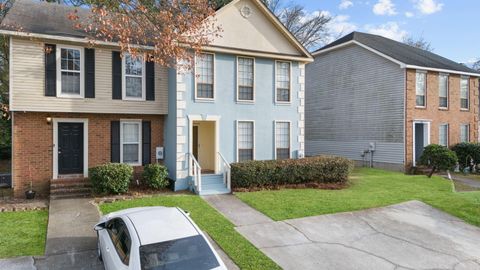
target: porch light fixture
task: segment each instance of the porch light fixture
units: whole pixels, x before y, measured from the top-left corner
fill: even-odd
[[[52,117],[48,116],[46,118],[47,125],[48,123],[50,125],[52,121]]]

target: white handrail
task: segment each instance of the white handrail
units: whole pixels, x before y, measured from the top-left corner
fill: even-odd
[[[229,191],[230,189],[231,191],[231,167],[230,165],[223,155],[219,152],[217,153],[220,158],[219,160],[221,164],[218,165],[224,165],[222,166],[222,170],[224,181],[224,185],[225,183]]]
[[[189,175],[192,176],[193,176],[195,186],[198,192],[200,192],[202,188],[201,182],[201,167],[197,160],[195,158],[193,154],[189,153],[188,154],[188,159],[189,167],[188,165]],[[193,165],[193,169],[192,167]]]

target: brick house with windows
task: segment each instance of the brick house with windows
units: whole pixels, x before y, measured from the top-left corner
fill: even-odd
[[[312,53],[316,60],[306,67],[306,143],[307,155],[326,154],[341,155],[357,161],[373,162],[374,166],[402,170],[415,166],[425,146],[432,143],[450,146],[466,141],[476,142],[478,138],[479,90],[479,73],[467,67],[433,53],[416,48],[379,36],[357,32],[354,32]]]
[[[0,33],[10,36],[10,106],[13,122],[12,177],[15,196],[21,196],[31,183],[38,193],[47,194],[52,181],[57,179],[88,178],[88,168],[110,162],[120,162],[133,165],[138,174],[146,163],[163,162],[168,168],[175,190],[190,189],[200,194],[229,193],[229,163],[253,159],[296,158],[304,155],[304,65],[314,59],[259,0],[235,0],[218,10],[214,16],[223,29],[222,37],[218,37],[195,58],[195,69],[184,74],[126,54],[122,56],[117,44],[97,41],[92,48],[84,32],[75,28],[67,16],[73,9],[68,6],[29,0],[17,0],[2,22]],[[79,9],[78,16],[87,16],[88,11]],[[11,24],[21,28],[20,32],[10,30]],[[156,151],[164,149],[164,156],[158,156]]]

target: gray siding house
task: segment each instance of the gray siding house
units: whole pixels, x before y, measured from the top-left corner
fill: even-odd
[[[449,122],[452,129],[450,143],[459,142],[453,136],[457,133],[452,118],[462,119],[462,123],[467,123],[471,129],[471,140],[476,139],[477,114],[478,102],[478,75],[474,71],[442,57],[383,37],[358,32],[354,32],[312,53],[316,60],[306,66],[306,97],[305,101],[306,139],[306,156],[323,154],[343,156],[356,161],[364,161],[375,166],[389,169],[403,170],[414,165],[420,154],[414,157],[414,149],[421,149],[429,143],[438,143],[438,125]],[[438,110],[438,73],[450,74],[450,93],[451,105],[449,110]],[[460,95],[454,93],[454,89],[460,90],[460,77],[471,78],[471,109],[467,111],[454,108],[457,103],[455,99]],[[429,101],[427,106],[416,106],[416,80],[415,76],[417,72],[428,72],[428,88],[423,93]],[[415,124],[425,125],[425,129],[417,130],[417,141],[415,145]]]

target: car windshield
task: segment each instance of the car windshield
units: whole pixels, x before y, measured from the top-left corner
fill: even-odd
[[[219,263],[206,241],[201,235],[200,235],[164,242],[141,246],[140,251],[141,268],[144,270],[171,270],[190,269],[203,270],[212,269],[218,267]]]

